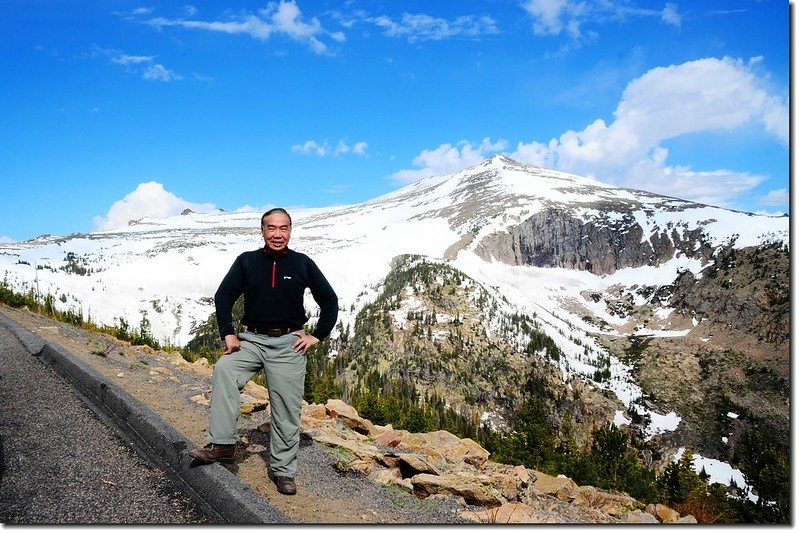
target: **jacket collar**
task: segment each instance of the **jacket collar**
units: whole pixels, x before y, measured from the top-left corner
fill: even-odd
[[[288,255],[289,250],[287,247],[279,251],[275,251],[271,249],[264,245],[261,251],[269,257],[273,259],[279,259]]]

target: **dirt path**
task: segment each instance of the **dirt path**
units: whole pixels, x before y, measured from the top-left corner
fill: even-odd
[[[267,435],[256,428],[269,419],[264,411],[241,417],[239,425],[239,444],[235,462],[228,467],[241,480],[263,495],[265,499],[295,522],[313,524],[396,523],[461,523],[455,513],[458,504],[453,501],[423,501],[403,492],[379,486],[360,476],[344,476],[333,468],[336,459],[333,451],[307,439],[301,441],[297,476],[298,494],[294,496],[280,495],[266,475]],[[79,357],[111,382],[115,383],[158,414],[162,419],[183,434],[195,446],[204,445],[209,409],[190,398],[210,391],[210,375],[172,363],[169,354],[121,342],[108,335],[91,332],[26,311],[0,306],[0,313],[41,337],[44,341],[60,345]]]

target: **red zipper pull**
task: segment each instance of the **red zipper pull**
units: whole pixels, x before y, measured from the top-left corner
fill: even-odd
[[[276,259],[273,259],[272,275],[271,286],[273,288],[275,288],[276,276]]]

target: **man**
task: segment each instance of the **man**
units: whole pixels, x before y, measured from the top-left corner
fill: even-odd
[[[260,219],[265,248],[240,254],[222,281],[215,295],[216,313],[220,335],[225,345],[223,354],[214,366],[209,428],[207,434],[208,444],[203,448],[193,450],[188,454],[204,464],[219,461],[232,462],[235,454],[240,391],[257,371],[264,369],[269,390],[271,415],[269,474],[281,494],[296,494],[295,476],[299,443],[300,418],[306,367],[306,351],[329,335],[336,322],[338,311],[338,297],[315,263],[307,256],[288,248],[292,226],[291,218],[285,209],[276,208],[268,211]],[[303,303],[304,292],[307,287],[320,308],[320,316],[314,330],[308,335],[302,330],[307,318]],[[243,331],[236,335],[232,318],[232,305],[242,293],[244,297]]]

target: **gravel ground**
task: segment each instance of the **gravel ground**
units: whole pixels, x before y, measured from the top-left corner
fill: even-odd
[[[76,392],[49,366],[29,354],[8,330],[0,327],[0,471],[0,522],[11,525],[55,524],[206,524],[214,521],[177,489],[164,474],[141,458],[80,399]]]

